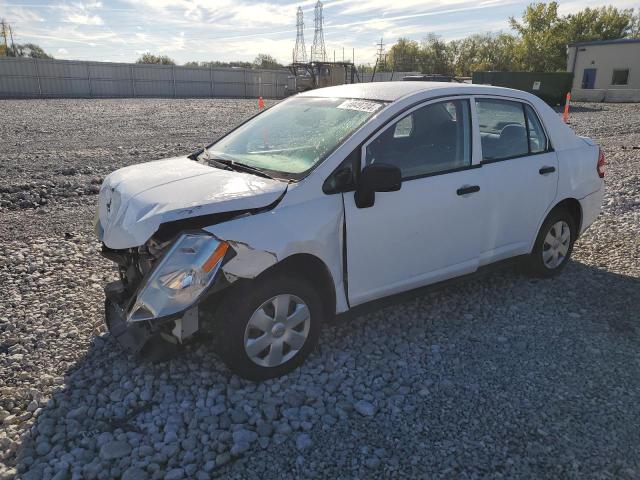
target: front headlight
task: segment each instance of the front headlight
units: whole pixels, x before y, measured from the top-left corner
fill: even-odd
[[[127,321],[139,321],[172,315],[190,307],[211,284],[217,273],[228,248],[228,243],[220,241],[209,235],[205,234],[190,233],[181,235],[152,271],[148,279],[137,295],[135,302],[127,315]]]

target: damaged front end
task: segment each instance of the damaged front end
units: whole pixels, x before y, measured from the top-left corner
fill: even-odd
[[[204,231],[182,232],[172,241],[162,243],[152,238],[141,247],[119,250],[111,249],[103,245],[102,255],[117,263],[121,279],[106,285],[105,321],[110,332],[125,349],[133,353],[142,353],[163,343],[173,345],[181,343],[195,333],[199,328],[198,305],[207,297],[228,285],[226,278],[220,272],[222,265],[235,256],[235,252],[229,244]]]

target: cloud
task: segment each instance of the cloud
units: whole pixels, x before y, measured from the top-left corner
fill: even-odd
[[[4,16],[8,17],[22,42],[30,41],[39,43],[49,51],[67,50],[70,58],[134,60],[142,52],[149,51],[168,55],[180,62],[191,60],[253,60],[258,53],[269,53],[282,62],[289,62],[295,41],[295,14],[298,6],[302,6],[305,16],[305,38],[308,51],[313,41],[313,11],[316,0],[273,0],[203,0],[26,0],[0,0]],[[383,37],[388,49],[397,38],[404,37],[420,41],[428,33],[435,33],[448,40],[464,37],[473,33],[508,29],[507,20],[509,15],[519,16],[527,3],[522,0],[328,0],[323,0],[325,16],[325,44],[330,59],[335,49],[337,59],[341,59],[344,46],[346,59],[351,58],[353,46],[357,62],[375,61],[376,43]],[[561,12],[597,5],[599,0],[568,0],[559,4]],[[630,7],[635,0],[611,0],[617,8]]]
[[[293,25],[295,21],[295,10],[293,6],[284,6],[261,1],[257,2],[226,0],[123,0],[130,4],[149,9],[160,15],[162,19],[175,23],[181,23],[196,22],[204,24],[214,25],[218,28],[241,29]]]
[[[68,55],[69,52],[68,51],[66,48],[58,48],[57,53],[57,54],[62,55]]]
[[[17,23],[22,24],[26,24],[40,22],[44,22],[45,18],[38,12],[21,6],[10,6],[5,8],[7,8],[7,12],[2,14],[2,15],[7,17],[11,24]]]
[[[97,15],[91,15],[81,14],[75,13],[77,14],[72,14],[67,17],[67,21],[71,23],[83,25],[95,25],[95,26],[104,24],[102,18]]]
[[[345,15],[360,14],[369,12],[373,12],[384,15],[388,13],[423,11],[426,9],[433,10],[439,8],[450,8],[457,5],[477,5],[477,2],[473,3],[468,0],[436,0],[432,1],[422,0],[404,0],[395,2],[386,0],[336,0],[332,6],[346,5],[346,7],[340,10],[340,15]]]
[[[603,7],[605,3],[600,0],[581,0],[577,1],[559,2],[558,13],[564,15],[577,12],[588,7],[591,8]],[[635,0],[617,0],[614,2],[608,2],[618,9],[631,8],[638,8],[638,2]]]
[[[168,43],[162,43],[157,46],[157,51],[161,53],[172,52],[184,50],[186,45],[185,32],[181,32],[177,35],[172,37]]]

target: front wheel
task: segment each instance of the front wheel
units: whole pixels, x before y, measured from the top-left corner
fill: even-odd
[[[283,375],[297,368],[309,355],[317,343],[321,327],[323,310],[320,296],[309,282],[304,279],[278,272],[260,277],[253,281],[233,287],[216,312],[217,325],[221,328],[217,333],[220,337],[220,354],[230,370],[244,378],[252,380],[263,380]]]
[[[564,268],[568,261],[572,252],[574,243],[577,236],[576,224],[572,216],[565,210],[558,210],[550,214],[543,224],[540,230],[533,250],[528,259],[529,272],[536,276],[543,277],[551,277],[557,275]]]

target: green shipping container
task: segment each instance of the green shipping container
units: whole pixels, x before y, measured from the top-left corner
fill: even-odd
[[[499,86],[522,90],[533,94],[541,98],[550,105],[554,105],[563,104],[567,93],[571,91],[573,79],[573,73],[569,72],[554,72],[550,73],[536,72],[508,72],[487,71],[483,72],[474,72],[472,76],[472,83],[477,84],[482,84]]]

